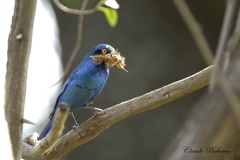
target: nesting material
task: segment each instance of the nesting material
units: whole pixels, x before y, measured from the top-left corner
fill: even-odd
[[[92,60],[93,58],[94,63],[100,63],[104,62],[107,66],[114,67],[118,69],[124,70],[124,71],[128,72],[125,68],[125,57],[121,56],[120,52],[116,51],[115,51],[113,52],[112,52],[108,54],[103,54],[91,56]]]

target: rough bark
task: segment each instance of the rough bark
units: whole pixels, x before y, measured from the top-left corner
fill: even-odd
[[[12,20],[11,30],[8,43],[8,54],[6,79],[5,90],[5,106],[6,120],[7,120],[12,144],[13,148],[14,158],[19,160],[21,157],[21,149],[22,127],[22,121],[24,108],[24,104],[26,89],[26,85],[28,65],[28,61],[30,53],[31,44],[32,36],[32,31],[34,19],[36,4],[36,0],[16,0],[15,3],[14,14]]]

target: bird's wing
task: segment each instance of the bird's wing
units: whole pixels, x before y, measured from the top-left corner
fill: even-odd
[[[56,108],[59,107],[60,103],[64,101],[65,102],[69,104],[70,108],[70,110],[72,110],[78,107],[86,105],[90,102],[100,93],[104,86],[106,82],[106,77],[103,75],[102,77],[101,75],[96,77],[94,77],[86,75],[80,75],[82,76],[77,76],[67,81],[66,82],[62,88],[60,94],[58,98],[54,109],[53,112],[54,113]]]
[[[66,88],[64,92],[59,99],[59,102],[63,102],[64,101],[68,103],[71,108],[71,110],[75,109],[77,107],[82,106],[86,104],[95,96],[97,92],[101,89],[102,85],[103,84],[98,81],[90,80],[83,79],[85,80],[73,80]]]

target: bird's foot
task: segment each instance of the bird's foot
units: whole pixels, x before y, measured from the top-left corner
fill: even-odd
[[[79,125],[76,119],[75,118],[74,114],[73,113],[72,111],[71,114],[71,115],[75,123],[73,126],[73,130],[75,130]]]
[[[87,106],[85,107],[84,108],[94,111],[94,114],[96,114],[104,110],[102,109],[90,106]]]
[[[79,125],[80,124],[74,124],[73,126],[73,130],[77,129]]]

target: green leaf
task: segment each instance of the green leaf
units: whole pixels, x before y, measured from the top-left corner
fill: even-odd
[[[101,8],[100,12],[101,10],[105,15],[106,18],[108,22],[111,27],[115,27],[117,23],[118,19],[118,14],[116,10],[114,9],[101,7]]]
[[[102,0],[97,4],[96,8],[100,11],[102,11],[105,15],[106,18],[108,22],[111,27],[115,27],[117,23],[118,19],[118,14],[116,10],[119,9],[119,5],[116,0]]]

